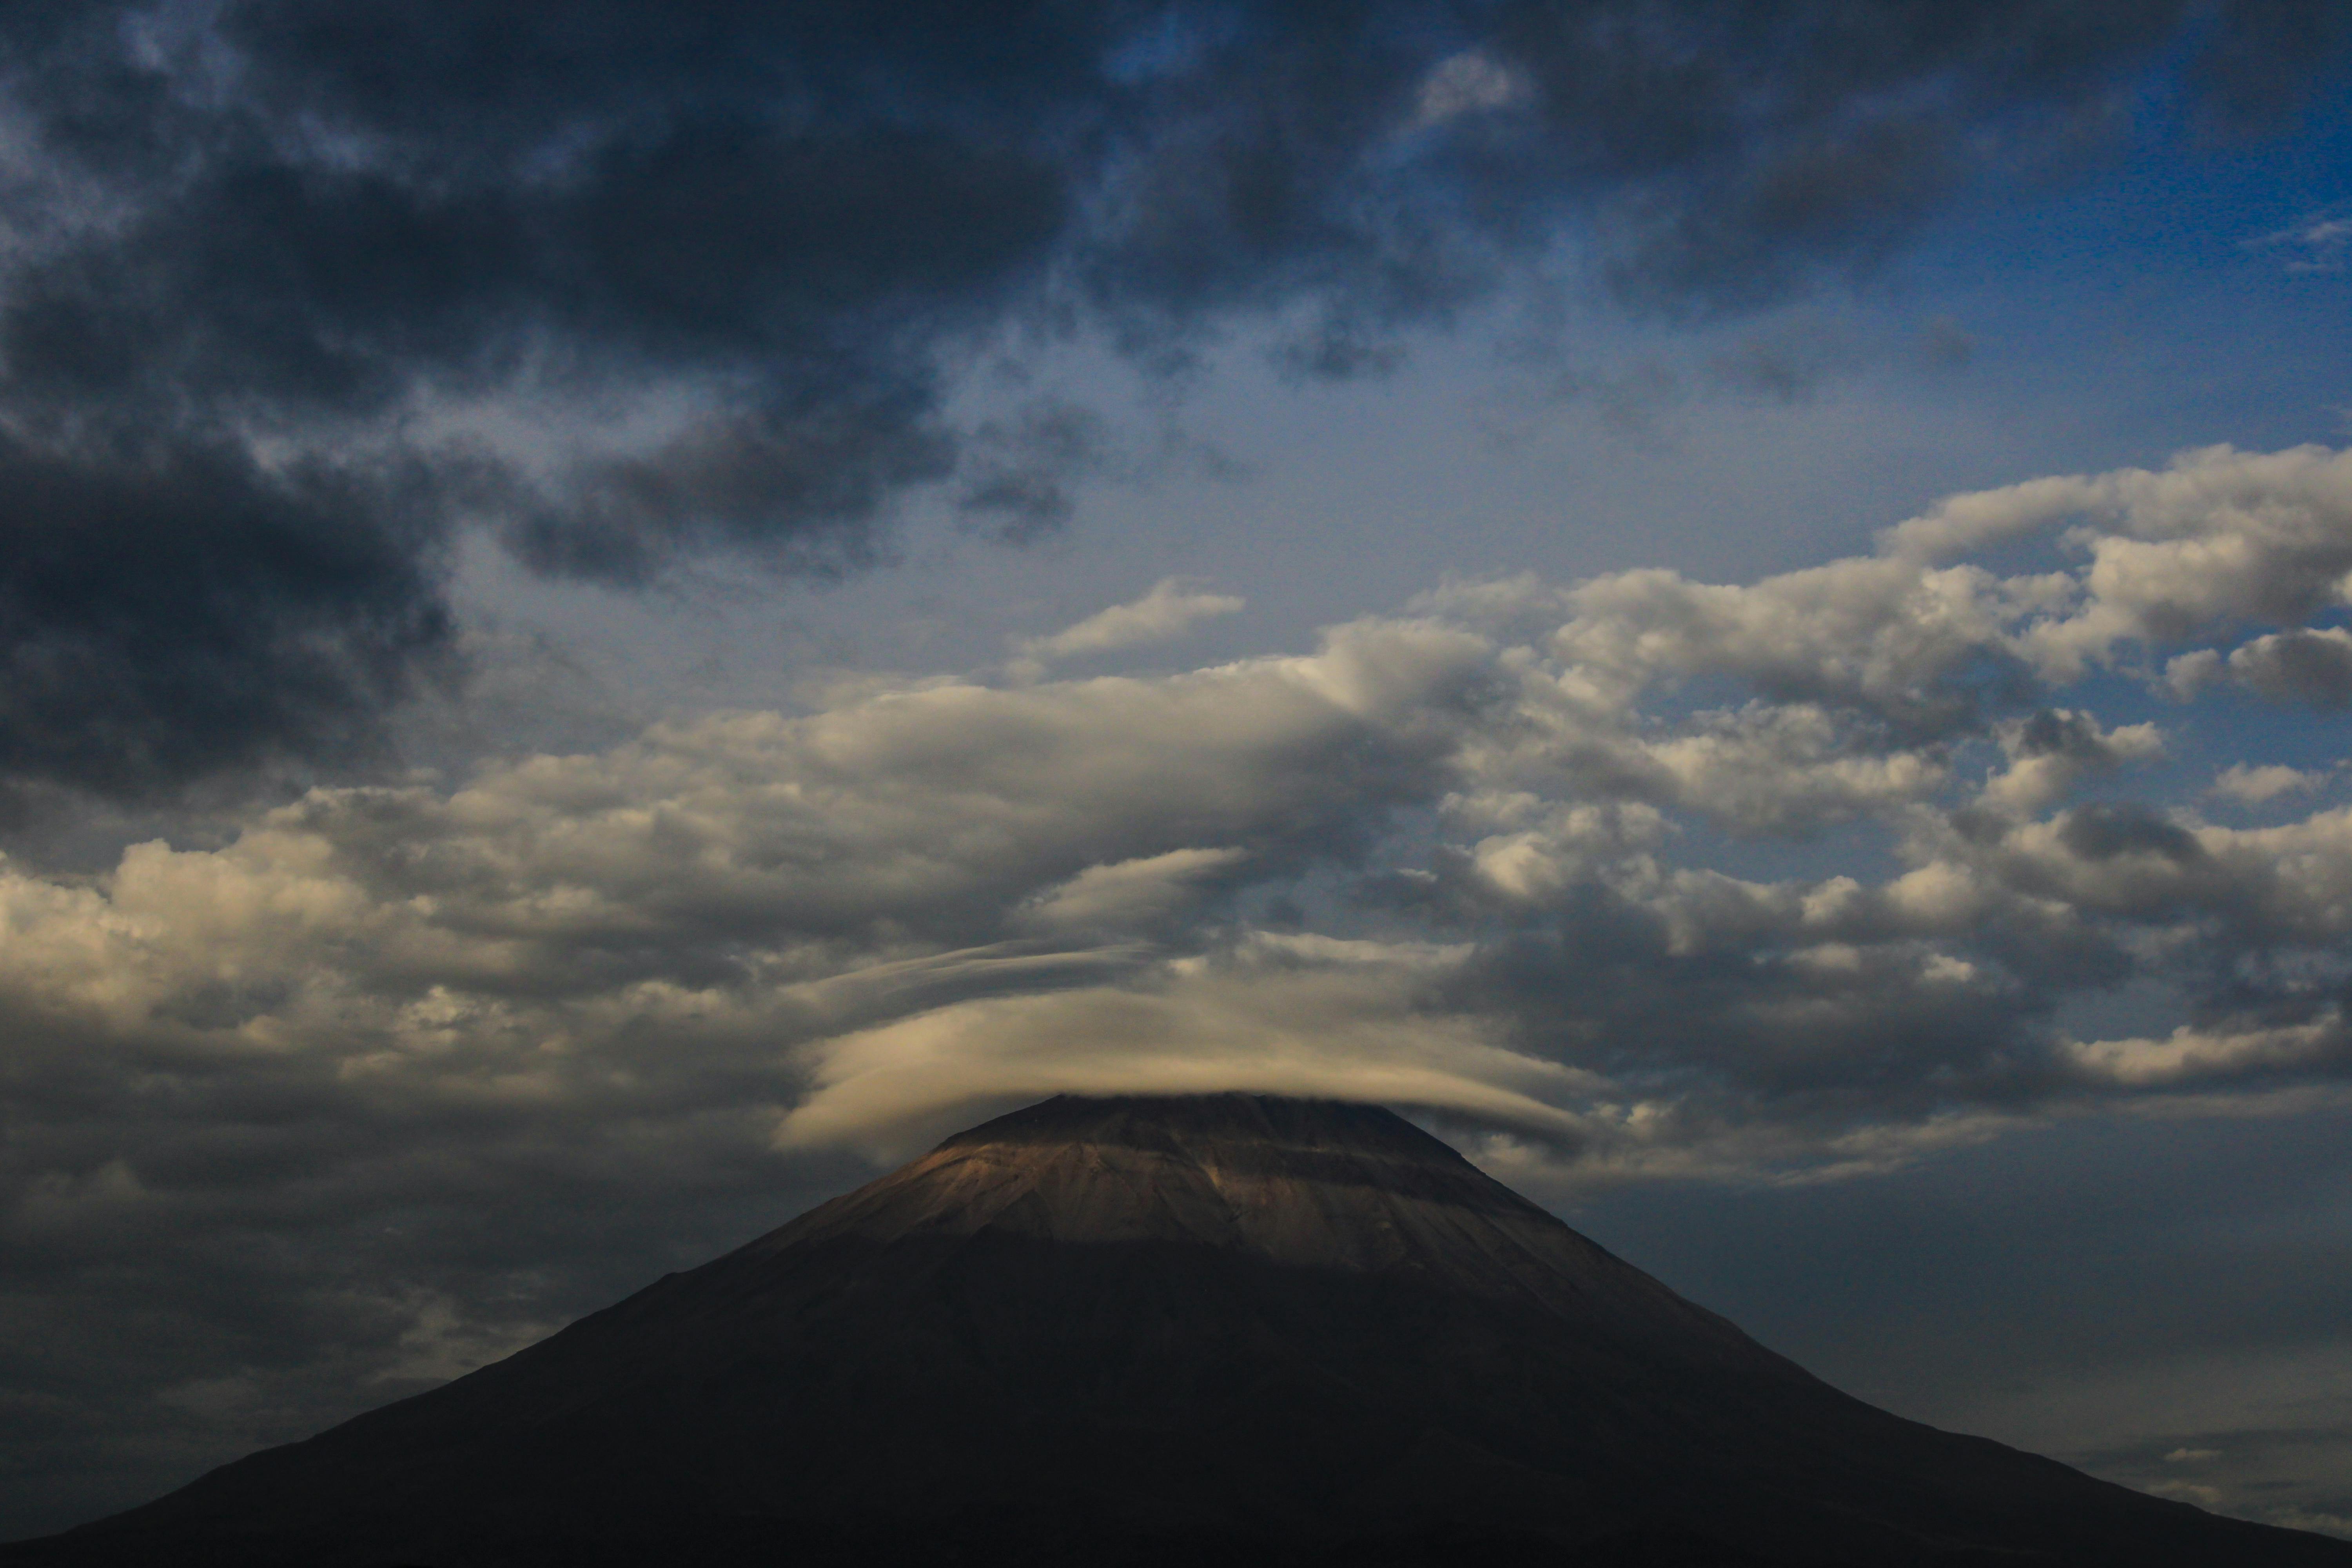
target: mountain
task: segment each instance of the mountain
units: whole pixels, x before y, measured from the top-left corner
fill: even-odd
[[[233,1463],[150,1505],[5,1553],[8,1564],[296,1564],[499,1568],[527,1564],[1134,1563],[1990,1564],[2352,1566],[2352,1544],[2221,1518],[2096,1480],[2050,1460],[1900,1419],[1844,1395],[1620,1260],[1387,1110],[1330,1101],[1224,1096],[1049,1100],[950,1139],[927,1156],[708,1265],[667,1278],[505,1361],[310,1438]]]

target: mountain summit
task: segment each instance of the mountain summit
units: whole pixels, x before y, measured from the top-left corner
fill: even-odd
[[[2094,1479],[2052,1461],[1900,1419],[1843,1394],[1598,1247],[1389,1110],[1333,1101],[1220,1096],[1051,1100],[952,1137],[924,1157],[698,1269],[672,1276],[508,1359],[300,1443],[251,1456],[140,1510],[9,1552],[8,1563],[496,1566],[568,1563],[1408,1563],[2284,1565],[2352,1568],[2352,1544],[2227,1520]]]

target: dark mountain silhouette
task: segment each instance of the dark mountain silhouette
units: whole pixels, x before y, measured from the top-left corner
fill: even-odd
[[[2352,1565],[2352,1544],[2221,1518],[2096,1480],[2052,1461],[1897,1418],[1841,1394],[1591,1242],[1389,1110],[1338,1102],[1224,1096],[1055,1100],[997,1120],[712,1263],[667,1279],[506,1360],[302,1442],[249,1457],[142,1509],[9,1552],[8,1563],[424,1564],[1031,1563],[1738,1564]]]

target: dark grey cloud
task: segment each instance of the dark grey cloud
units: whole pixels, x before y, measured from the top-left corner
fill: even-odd
[[[796,413],[759,413],[702,423],[649,451],[587,463],[558,497],[516,497],[502,536],[519,559],[541,573],[634,585],[651,581],[681,554],[729,547],[794,574],[828,576],[872,563],[875,541],[866,526],[898,488],[943,478],[954,468],[953,442],[921,413],[911,395],[903,392],[874,400],[813,401]]]
[[[397,467],[368,468],[301,461],[273,472],[229,442],[86,439],[63,448],[0,433],[0,494],[6,497],[8,550],[0,563],[0,778],[68,778],[115,789],[190,773],[316,742],[365,739],[367,713],[446,666],[450,617],[435,593],[438,541],[409,523],[405,494],[434,480]]]
[[[2231,651],[2225,667],[2231,678],[2275,700],[2296,701],[2328,711],[2352,706],[2352,636],[2338,626],[2321,630],[2304,628],[2264,636]]]
[[[2199,859],[2203,852],[2194,837],[2179,826],[2166,820],[2146,807],[2135,805],[2098,803],[2068,812],[2058,830],[2058,840],[2072,854],[2086,861],[2102,862],[2123,857],[2152,854],[2180,867]]]
[[[1606,283],[1637,309],[1740,310],[1875,264],[2008,150],[2068,144],[2137,73],[2175,56],[2217,123],[2275,121],[2335,57],[2344,29],[2325,4],[1685,6],[1619,4],[869,6],[175,4],[25,6],[0,29],[16,215],[0,278],[0,417],[15,463],[43,477],[0,498],[10,537],[46,538],[77,517],[76,548],[124,572],[112,590],[8,552],[9,638],[33,653],[32,700],[0,718],[0,763],[15,773],[131,792],[271,755],[331,752],[450,653],[444,554],[458,530],[489,528],[536,571],[634,584],[710,549],[742,552],[785,571],[846,572],[874,561],[898,497],[944,483],[980,526],[1016,538],[1055,524],[1100,447],[1075,424],[992,439],[948,419],[944,400],[971,355],[1010,328],[1101,332],[1148,366],[1180,364],[1208,331],[1242,318],[1303,322],[1283,363],[1307,376],[1371,374],[1396,363],[1404,330],[1443,324],[1574,225],[1600,237]],[[166,647],[256,701],[183,700]],[[67,709],[85,716],[80,740],[43,728]]]
[[[2043,708],[2018,727],[2013,750],[2025,758],[2057,757],[2090,767],[2111,767],[2116,760],[2095,722],[2085,714]]]

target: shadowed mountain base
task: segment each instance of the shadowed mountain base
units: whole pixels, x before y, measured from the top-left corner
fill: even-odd
[[[138,1510],[8,1552],[10,1564],[226,1563],[508,1568],[560,1564],[1181,1563],[1779,1564],[2352,1564],[2352,1545],[2221,1518],[2095,1480],[2052,1461],[1902,1420],[1842,1394],[1612,1256],[1387,1110],[1328,1102],[1219,1097],[1052,1100],[951,1139],[929,1155],[707,1266],[671,1277],[507,1360],[298,1444],[249,1457]]]

